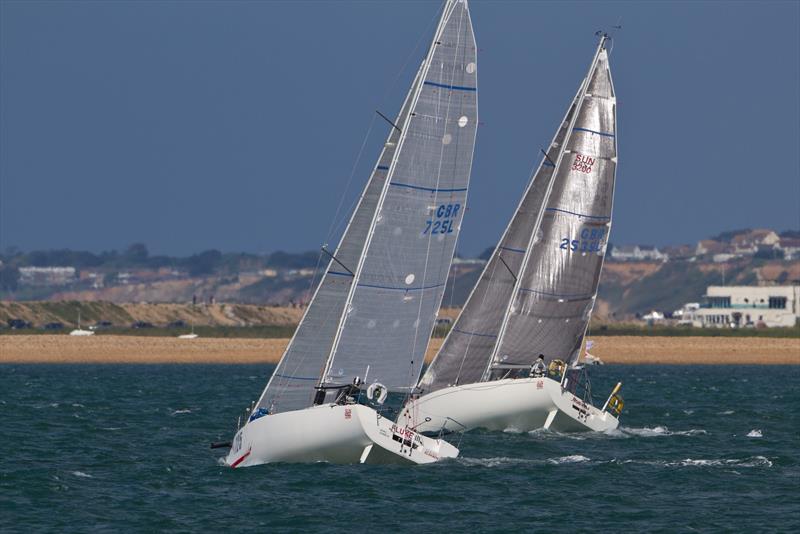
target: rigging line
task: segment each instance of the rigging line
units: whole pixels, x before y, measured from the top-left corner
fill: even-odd
[[[327,249],[325,245],[324,244],[321,248],[322,252],[326,254],[334,261],[343,268],[349,273],[354,276],[354,272],[345,265],[332,253]]]
[[[339,218],[344,202],[361,159],[368,140],[375,123],[375,117],[373,114],[368,128],[363,139],[355,161],[350,174],[340,197],[340,199],[325,240],[326,242],[330,241],[336,229],[340,226],[346,217],[343,216],[341,220]]]
[[[517,281],[517,277],[515,273],[512,271],[510,267],[502,257],[502,255],[498,254],[498,258],[503,264],[514,279],[515,283]]]
[[[392,121],[382,113],[378,110],[376,108],[375,112],[382,118],[392,126],[399,132],[402,133],[402,130]]]

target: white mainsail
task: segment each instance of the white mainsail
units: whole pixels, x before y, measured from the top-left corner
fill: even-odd
[[[588,73],[514,215],[464,308],[433,362],[419,383],[420,392],[428,393],[450,386],[490,380],[494,367],[531,365],[541,352],[548,360],[560,359],[570,363],[576,362],[595,299],[610,227],[617,156],[616,137],[616,104],[604,36],[601,40]]]
[[[392,390],[408,390],[416,381],[441,300],[464,211],[477,125],[476,47],[467,3],[462,0],[447,1],[432,44],[393,127],[383,151],[303,319],[255,408],[270,408],[272,414],[309,407],[317,385],[333,386],[350,383],[356,375],[369,381],[380,381]]]

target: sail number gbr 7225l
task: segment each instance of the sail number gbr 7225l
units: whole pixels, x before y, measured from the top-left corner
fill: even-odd
[[[421,234],[448,234],[453,232],[454,226],[454,222],[461,207],[458,202],[453,204],[443,204],[438,206],[433,214],[434,217],[426,221],[426,226]]]

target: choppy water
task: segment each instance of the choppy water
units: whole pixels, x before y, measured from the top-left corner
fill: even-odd
[[[621,429],[610,434],[559,435],[550,433],[476,432],[463,436],[460,459],[430,466],[271,465],[232,471],[218,464],[222,452],[208,449],[210,440],[230,439],[240,409],[259,394],[271,366],[182,366],[0,365],[0,531],[183,531],[246,530],[263,532],[324,530],[439,531],[462,529],[508,531],[742,531],[800,531],[800,367],[608,366],[595,370],[594,391],[605,394],[617,377],[623,380],[626,408]]]

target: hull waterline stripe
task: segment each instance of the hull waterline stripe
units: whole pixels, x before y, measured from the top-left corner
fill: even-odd
[[[523,253],[523,254],[527,251],[524,249],[520,249],[508,247],[500,246],[499,248],[502,250],[504,250],[512,252]]]
[[[231,463],[231,468],[235,468],[245,459],[251,454],[251,449],[249,449],[245,454],[238,459],[232,464]]]
[[[434,82],[428,81],[424,81],[423,84],[426,85],[431,86],[453,90],[458,90],[465,91],[474,92],[478,89],[474,87],[460,86],[446,84],[442,84]]]
[[[465,331],[458,329],[453,328],[453,331],[464,334],[478,337],[497,338],[497,335],[488,334],[484,334],[473,332]]]
[[[545,211],[556,212],[564,213],[580,217],[592,219],[605,220],[610,220],[610,217],[606,216],[596,216],[584,214],[579,213],[561,209],[557,208],[546,208]]]
[[[574,127],[572,131],[577,131],[591,133],[607,137],[615,137],[615,134],[610,133],[606,132],[597,131],[585,128],[578,127]]]
[[[395,182],[390,182],[389,185],[406,188],[425,191],[434,192],[462,192],[467,191],[467,188],[443,189],[439,189],[420,186]]]

